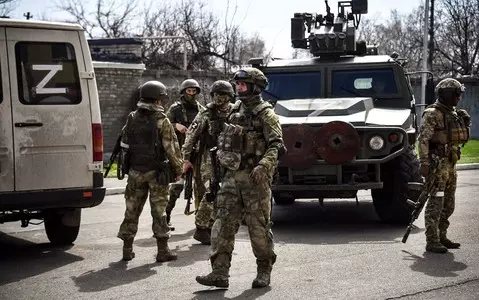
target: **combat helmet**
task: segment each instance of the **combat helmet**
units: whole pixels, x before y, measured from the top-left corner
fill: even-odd
[[[442,80],[436,85],[435,91],[440,97],[445,93],[450,92],[454,93],[458,95],[462,94],[465,90],[465,89],[464,85],[459,82],[458,80],[451,78],[447,78]]]
[[[201,89],[198,82],[196,80],[192,79],[187,79],[183,81],[180,86],[180,94],[183,94],[186,89],[189,88],[195,88],[197,89],[197,93],[200,93],[201,91]]]
[[[148,81],[141,85],[139,89],[140,95],[140,99],[143,99],[147,101],[154,101],[162,98],[166,96],[167,96],[167,90],[166,86],[162,83],[158,81],[152,80],[154,81]]]
[[[223,92],[227,93],[232,97],[234,97],[234,91],[233,87],[228,81],[222,80],[218,80],[213,83],[210,89],[210,95],[213,96],[213,93],[218,92]]]
[[[247,83],[250,83],[255,85],[262,89],[266,89],[268,85],[268,81],[266,76],[265,76],[263,72],[256,68],[248,67],[247,68],[243,68],[234,73],[232,81],[235,82],[239,81]]]

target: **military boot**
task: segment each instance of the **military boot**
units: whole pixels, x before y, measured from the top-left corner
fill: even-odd
[[[429,252],[440,253],[444,253],[448,252],[447,248],[442,244],[438,242],[427,242],[426,247],[426,251]]]
[[[204,276],[198,276],[196,277],[196,281],[200,284],[207,286],[213,286],[223,288],[228,288],[229,286],[229,282],[228,275],[227,275],[223,272],[221,272],[213,270],[212,272]]]
[[[457,249],[462,245],[459,243],[457,243],[450,240],[444,235],[441,235],[440,239],[440,243],[444,246],[449,249]]]
[[[157,241],[158,252],[156,257],[156,261],[159,262],[165,262],[170,261],[177,260],[177,255],[171,252],[168,246],[168,239],[166,238],[158,238]]]
[[[213,286],[223,288],[229,288],[229,272],[231,257],[227,254],[223,253],[211,258],[210,259],[213,271],[205,276],[197,276],[196,281],[201,284],[207,286]]]
[[[257,260],[257,275],[255,279],[253,280],[252,284],[252,288],[260,288],[265,287],[270,285],[270,280],[272,268],[272,263],[268,260]]]
[[[196,229],[193,238],[198,241],[205,245],[211,245],[211,229],[205,228],[196,227]]]
[[[133,251],[133,243],[134,239],[133,238],[129,238],[124,240],[123,249],[123,255],[122,260],[124,261],[128,261],[132,260],[135,256],[135,254]]]

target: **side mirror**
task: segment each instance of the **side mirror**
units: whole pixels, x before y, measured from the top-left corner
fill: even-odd
[[[435,88],[433,78],[428,78],[426,82],[425,97],[425,103],[426,105],[430,105],[434,103],[435,101]]]

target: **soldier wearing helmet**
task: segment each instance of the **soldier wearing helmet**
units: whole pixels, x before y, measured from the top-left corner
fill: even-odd
[[[229,115],[223,130],[218,137],[218,162],[225,169],[220,190],[215,201],[216,216],[211,235],[212,248],[210,258],[212,265],[212,272],[205,276],[196,276],[197,283],[209,286],[229,287],[229,272],[236,233],[244,215],[244,219],[247,224],[253,250],[257,263],[257,277],[253,280],[252,288],[267,287],[270,283],[270,275],[276,258],[271,227],[271,186],[273,174],[277,163],[278,154],[283,145],[281,124],[270,103],[262,100],[261,93],[267,86],[268,82],[264,74],[256,68],[244,68],[235,73],[232,80],[236,87],[236,92],[241,100],[236,102]]]
[[[185,79],[180,86],[180,99],[171,105],[167,112],[167,116],[174,127],[179,141],[180,149],[182,148],[185,141],[185,137],[187,129],[191,124],[196,116],[204,107],[197,101],[197,97],[201,91],[201,89],[197,81],[193,79]],[[168,225],[173,229],[170,222],[171,217],[171,213],[184,187],[183,182],[178,182],[170,185],[169,198],[168,204],[166,209]],[[204,185],[200,181],[200,176],[199,172],[194,172],[194,189],[195,203],[199,203],[200,200],[205,191],[200,187]],[[200,160],[193,162],[199,164],[200,164]]]
[[[436,102],[426,108],[424,112],[418,140],[419,144],[419,158],[421,166],[421,172],[426,180],[436,179],[435,184],[438,188],[437,193],[429,198],[425,211],[426,243],[426,251],[440,253],[445,253],[450,249],[460,248],[460,244],[449,240],[447,236],[447,230],[449,226],[449,218],[453,213],[455,205],[455,195],[457,176],[455,168],[456,163],[460,158],[460,145],[469,141],[471,124],[469,114],[464,110],[455,108],[465,90],[464,86],[458,81],[450,77],[439,82],[436,87],[437,98]]]
[[[205,191],[208,191],[209,187],[207,183],[212,176],[211,161],[209,150],[216,146],[218,136],[222,130],[227,117],[232,107],[235,96],[234,90],[232,86],[229,82],[222,80],[218,80],[213,83],[210,90],[211,102],[207,104],[206,109],[198,114],[191,125],[187,130],[185,142],[182,149],[184,164],[183,171],[185,174],[187,170],[194,167],[191,161],[191,156],[194,150],[195,145],[200,145],[197,154],[201,157],[201,166],[196,166],[200,171],[203,183],[205,183]],[[198,206],[195,219],[196,230],[193,237],[203,244],[211,244],[211,229],[214,221],[213,208],[213,203],[206,201],[205,193]]]
[[[137,105],[137,109],[129,114],[122,132],[121,146],[127,158],[129,168],[128,175],[128,181],[125,192],[126,206],[125,215],[117,236],[123,240],[123,260],[127,261],[134,258],[133,243],[138,227],[138,222],[141,212],[149,193],[154,236],[157,240],[158,252],[156,258],[157,262],[163,262],[177,259],[176,254],[172,253],[168,246],[168,240],[170,236],[170,231],[166,221],[165,211],[168,200],[168,184],[176,179],[179,180],[182,173],[182,163],[178,141],[172,126],[164,111],[162,102],[168,98],[166,87],[160,81],[149,81],[140,86],[140,99]],[[152,132],[157,132],[153,136]]]

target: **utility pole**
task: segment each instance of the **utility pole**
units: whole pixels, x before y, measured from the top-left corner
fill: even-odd
[[[429,71],[433,72],[433,66],[434,46],[434,1],[436,0],[430,0],[430,15],[429,20],[430,18],[429,33],[429,42],[428,47],[429,51],[428,58],[428,67]]]
[[[33,18],[33,15],[30,14],[30,12],[28,12],[25,14],[24,12],[23,16],[24,14],[24,18],[25,16],[28,21],[30,19]]]
[[[422,62],[422,71],[428,71],[428,61],[427,57],[428,53],[428,27],[429,20],[428,16],[429,10],[429,0],[425,0],[424,15],[423,41]],[[427,74],[422,74],[421,87],[421,96],[419,110],[419,116],[421,116],[424,109],[424,105],[426,104],[425,94],[426,96],[426,90]],[[421,118],[418,119],[421,120]]]

